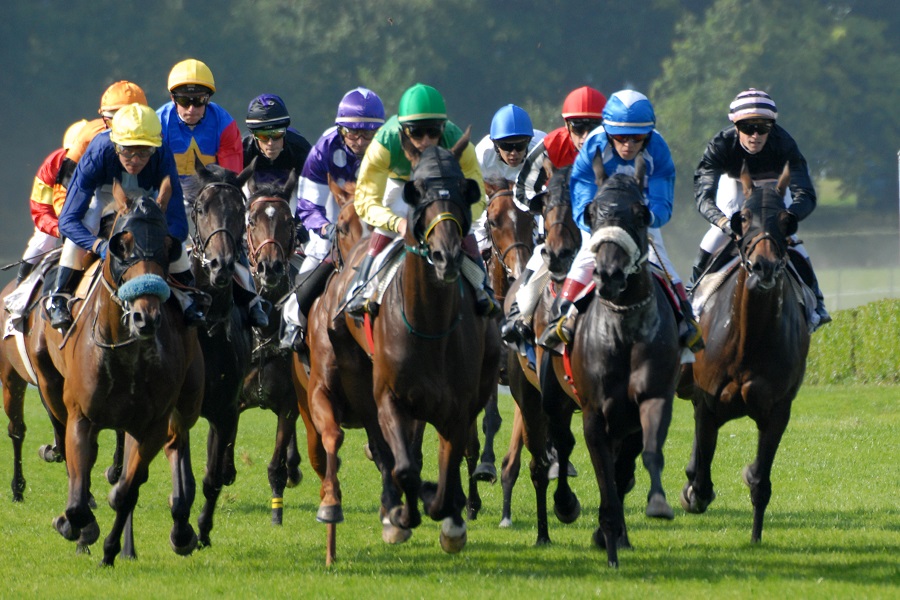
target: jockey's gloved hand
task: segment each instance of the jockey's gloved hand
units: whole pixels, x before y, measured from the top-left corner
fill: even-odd
[[[729,217],[723,216],[719,220],[716,224],[729,238],[734,239],[737,237],[734,231],[732,230]]]
[[[335,225],[332,223],[328,223],[320,228],[319,234],[322,238],[330,241],[333,240],[335,233]]]
[[[310,239],[308,230],[303,225],[300,221],[296,221],[295,226],[295,234],[296,244],[299,246],[305,245]]]
[[[102,238],[97,238],[97,239],[92,246],[92,252],[98,256],[102,259],[106,258],[108,247],[108,241]]]

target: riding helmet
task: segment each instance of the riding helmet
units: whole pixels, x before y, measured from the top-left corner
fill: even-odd
[[[512,137],[534,137],[534,132],[532,122],[527,112],[523,109],[513,104],[509,104],[500,108],[493,117],[490,128],[490,139],[497,140]]]
[[[622,90],[613,94],[605,106],[602,114],[604,130],[611,135],[644,134],[653,131],[655,124],[655,115],[653,107],[649,100],[645,95],[633,90]]]
[[[363,87],[359,87],[346,93],[340,101],[335,120],[335,124],[349,129],[367,129],[371,130],[378,129],[385,121],[385,111],[384,106],[379,96],[369,89]]]
[[[249,130],[253,131],[260,130],[268,130],[288,127],[291,122],[290,116],[284,102],[279,96],[272,94],[263,94],[253,99],[249,105],[246,120],[246,124]]]

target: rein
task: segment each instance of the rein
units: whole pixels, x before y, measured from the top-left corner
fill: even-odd
[[[751,272],[753,264],[750,258],[758,244],[765,240],[769,240],[774,244],[776,248],[780,248],[777,238],[768,232],[764,232],[752,238],[746,247],[738,244],[738,251],[741,257],[741,265],[746,271]],[[779,276],[784,269],[787,263],[787,259],[784,255],[780,255],[775,275]]]
[[[246,237],[248,249],[248,259],[250,263],[252,271],[255,275],[258,262],[259,255],[265,246],[271,244],[276,246],[281,259],[287,261],[287,253],[284,247],[278,240],[273,237],[264,238],[259,245],[254,245],[250,228],[248,227],[246,233]],[[287,207],[290,213],[290,205],[288,201],[282,198],[281,197],[261,197],[253,200],[247,210],[249,212],[256,204],[263,203],[280,203]],[[291,227],[291,237],[289,245],[292,249],[295,244],[295,230]]]
[[[199,228],[197,222],[197,209],[198,201],[194,201],[191,210],[191,219],[197,232],[192,238],[192,249],[191,254],[198,259],[201,265],[205,268],[212,262],[206,258],[205,251],[211,239],[216,235],[222,233],[226,234],[236,253],[238,250],[238,245],[236,237],[231,231],[223,227],[216,229],[203,239],[199,236]],[[197,196],[198,200],[205,191],[215,188],[224,188],[233,190],[240,194],[242,207],[246,198],[242,190],[236,186],[232,184],[224,182],[213,182],[207,184],[198,192]]]

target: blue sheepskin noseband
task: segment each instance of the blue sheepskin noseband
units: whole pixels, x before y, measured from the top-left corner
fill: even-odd
[[[171,291],[168,285],[164,279],[158,275],[152,274],[142,274],[124,283],[118,290],[117,295],[124,302],[131,303],[136,299],[145,295],[154,295],[164,302],[169,298]]]

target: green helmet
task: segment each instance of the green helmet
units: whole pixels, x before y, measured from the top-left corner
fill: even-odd
[[[424,120],[447,120],[445,101],[440,93],[434,88],[424,84],[418,83],[405,91],[400,100],[398,118],[401,123]]]

